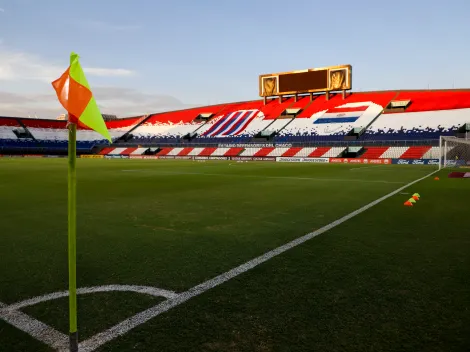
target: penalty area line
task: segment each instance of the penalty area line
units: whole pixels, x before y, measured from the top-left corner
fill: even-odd
[[[128,332],[136,327],[177,306],[239,275],[244,273],[269,260],[319,235],[324,233],[369,209],[374,206],[395,195],[409,187],[431,176],[440,170],[437,170],[425,176],[409,183],[366,205],[321,228],[296,239],[272,250],[211,279],[208,280],[184,292],[180,293],[177,297],[169,299],[135,315],[100,333],[80,343],[79,348],[80,352],[91,352],[108,342]]]

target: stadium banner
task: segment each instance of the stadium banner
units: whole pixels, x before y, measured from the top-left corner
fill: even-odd
[[[194,158],[191,156],[174,156],[174,159],[180,159],[189,160]]]
[[[160,157],[153,155],[129,155],[129,159],[157,159]]]
[[[175,156],[159,156],[159,159],[175,159]]]
[[[105,157],[102,155],[80,155],[80,158],[92,158],[101,159]]]
[[[327,158],[323,158],[295,157],[276,157],[276,161],[279,162],[301,162],[320,163],[329,163],[331,159]]]
[[[276,158],[274,157],[231,157],[230,159],[233,161],[274,161],[272,162],[276,161]]]
[[[371,164],[388,165],[392,164],[392,159],[368,159],[348,158],[330,158],[330,163],[355,164]]]
[[[293,144],[285,143],[254,143],[252,144],[218,144],[219,149],[220,148],[265,148],[280,147],[291,148]]]
[[[129,159],[129,156],[127,155],[105,155],[104,158],[107,159]]]
[[[41,158],[45,157],[44,155],[30,154],[24,154],[23,157],[28,158]]]
[[[439,163],[439,159],[392,159],[392,164],[403,165],[438,165]]]
[[[191,157],[195,160],[227,160],[231,159],[229,157],[225,157],[221,156],[220,157],[212,156],[193,156],[195,157]]]

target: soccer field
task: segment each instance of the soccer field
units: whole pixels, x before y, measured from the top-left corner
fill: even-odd
[[[468,228],[470,180],[447,179],[448,169],[426,178],[437,167],[398,165],[336,165],[259,162],[190,161],[79,159],[77,163],[78,287],[84,290],[78,297],[80,351],[462,351],[470,349],[470,232]],[[0,351],[53,351],[68,347],[67,263],[67,161],[63,159],[0,158]],[[411,208],[402,204],[416,191],[422,198]]]

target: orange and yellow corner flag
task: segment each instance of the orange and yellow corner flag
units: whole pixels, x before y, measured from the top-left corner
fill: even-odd
[[[111,137],[89,86],[82,68],[79,62],[79,57],[77,53],[72,52],[70,58],[70,65],[60,78],[51,83],[56,92],[59,101],[69,114],[69,122],[86,126],[100,134],[112,143]]]

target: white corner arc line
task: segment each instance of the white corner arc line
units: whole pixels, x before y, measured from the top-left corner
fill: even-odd
[[[41,322],[20,311],[4,309],[8,306],[0,302],[0,318],[8,323],[38,340],[57,350],[66,350],[68,347],[68,336]]]
[[[104,285],[102,286],[77,288],[77,294],[88,294],[102,292],[114,292],[118,291],[123,292],[132,292],[150,295],[157,297],[164,297],[170,299],[179,296],[175,292],[154,287],[148,286],[124,285]],[[69,295],[68,291],[61,291],[35,297],[19,302],[4,306],[5,307],[0,306],[1,309],[9,311],[16,310],[50,300],[54,300],[59,298],[66,297]]]
[[[134,328],[163,313],[178,305],[211,289],[241,274],[246,272],[276,256],[305,242],[341,224],[409,187],[431,176],[440,170],[436,170],[423,177],[411,182],[384,196],[354,211],[331,223],[313,232],[307,234],[272,250],[224,273],[206,281],[180,294],[175,298],[167,300],[135,315],[100,333],[80,343],[79,348],[79,352],[91,352],[108,342],[128,332]]]

